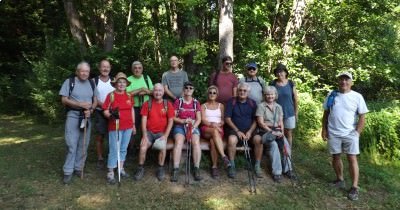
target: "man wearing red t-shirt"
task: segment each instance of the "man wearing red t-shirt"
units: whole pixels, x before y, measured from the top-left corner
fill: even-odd
[[[142,130],[142,137],[140,146],[139,161],[139,165],[134,177],[136,181],[143,178],[144,172],[144,164],[147,150],[154,144],[153,148],[157,145],[159,151],[158,162],[159,166],[156,174],[159,181],[161,181],[165,178],[164,164],[166,153],[166,143],[173,124],[173,119],[175,115],[174,109],[171,103],[165,100],[163,100],[164,90],[163,86],[159,83],[154,85],[153,94],[153,99],[150,99],[143,104],[141,111],[142,118],[141,122]],[[160,141],[162,142],[155,142]]]

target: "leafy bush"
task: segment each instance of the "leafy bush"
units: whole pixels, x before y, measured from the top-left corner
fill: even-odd
[[[398,160],[400,157],[400,104],[397,100],[393,102],[387,103],[382,102],[368,103],[370,111],[367,115],[366,125],[364,131],[361,136],[360,141],[360,145],[362,149],[367,151],[373,154],[378,154],[382,156],[386,159],[393,160]]]
[[[311,94],[307,93],[299,93],[299,111],[298,122],[296,130],[296,138],[307,140],[313,137],[319,133],[321,129],[321,122],[323,110],[322,109],[322,103],[314,98]]]

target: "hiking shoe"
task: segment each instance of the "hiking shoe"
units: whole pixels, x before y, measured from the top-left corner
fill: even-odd
[[[212,178],[216,178],[219,177],[219,173],[218,168],[211,168],[211,174]]]
[[[281,175],[273,175],[273,178],[274,182],[279,183],[281,183]]]
[[[134,176],[134,180],[138,181],[142,179],[144,175],[144,167],[140,166],[137,168],[137,170]]]
[[[353,187],[351,187],[348,194],[347,198],[352,201],[354,201],[358,200],[359,193],[357,188]]]
[[[235,167],[232,167],[232,166],[228,168],[228,177],[234,179],[236,175],[236,171]]]
[[[107,174],[107,183],[112,184],[112,185],[116,183],[116,181],[114,177],[114,172],[113,171],[109,171]]]
[[[105,163],[103,159],[99,159],[96,164],[96,168],[99,170],[106,168],[105,167]]]
[[[340,189],[344,189],[345,187],[345,181],[343,180],[338,179],[334,181],[331,183],[331,185],[332,187]]]
[[[178,177],[179,169],[178,168],[174,168],[171,174],[170,181],[173,182],[177,182],[178,181]]]
[[[165,177],[165,171],[163,166],[159,166],[156,173],[156,176],[159,181],[163,181]]]
[[[261,165],[255,165],[254,169],[256,177],[258,178],[262,178],[263,177],[262,174],[262,170],[260,166]]]
[[[80,170],[74,170],[73,174],[78,177],[81,177],[82,173],[82,171]]]
[[[73,175],[71,174],[69,175],[64,175],[63,179],[63,183],[66,185],[70,184],[72,181],[72,179]]]
[[[288,178],[293,180],[297,180],[297,176],[294,174],[292,170],[290,170],[284,173],[284,175]]]
[[[231,167],[231,163],[228,158],[227,156],[224,156],[222,159],[224,163],[225,167],[226,168],[227,168]]]
[[[193,173],[194,179],[195,181],[199,181],[203,179],[200,175],[200,169],[198,167],[194,167],[194,169]]]
[[[122,178],[128,178],[131,176],[123,169],[125,168],[122,168],[120,174]]]

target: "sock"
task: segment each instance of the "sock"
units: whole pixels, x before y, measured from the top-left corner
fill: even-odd
[[[231,164],[231,167],[235,168],[235,161],[234,160],[230,160]]]

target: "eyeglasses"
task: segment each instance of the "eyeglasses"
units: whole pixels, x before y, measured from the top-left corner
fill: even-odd
[[[185,89],[188,90],[193,90],[195,88],[188,86],[186,86]]]
[[[249,68],[246,70],[251,71],[256,71],[256,69],[254,68]]]
[[[245,89],[238,89],[238,92],[247,92],[247,90]]]
[[[216,95],[218,93],[211,91],[207,93],[211,95]]]
[[[232,62],[225,62],[225,65],[230,66],[234,65],[233,64]]]

